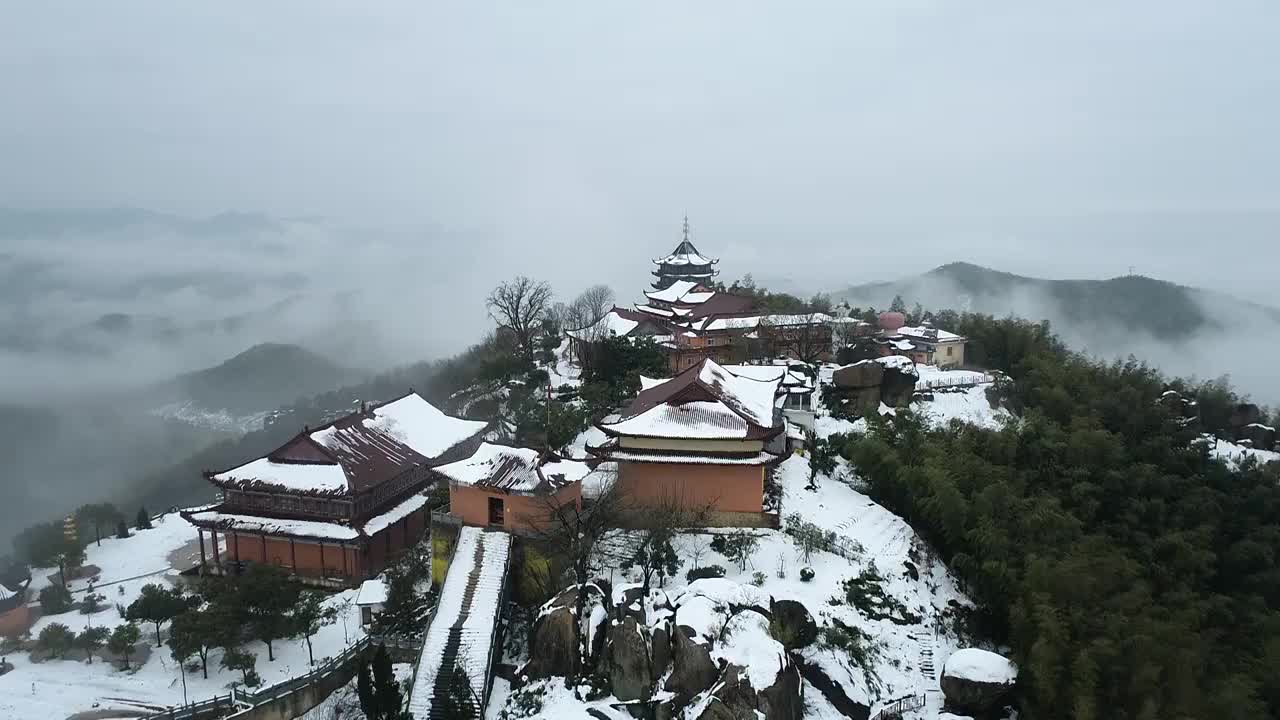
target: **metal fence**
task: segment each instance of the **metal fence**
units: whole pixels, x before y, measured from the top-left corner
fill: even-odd
[[[889,720],[892,718],[899,718],[903,713],[921,708],[925,705],[926,699],[924,695],[913,695],[896,700],[881,708],[870,720]]]

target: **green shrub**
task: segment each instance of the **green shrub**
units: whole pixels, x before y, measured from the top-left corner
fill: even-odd
[[[723,578],[727,572],[724,567],[717,565],[711,565],[703,567],[689,570],[686,574],[687,581],[692,582],[699,579],[710,578]]]
[[[805,567],[800,570],[799,575],[802,582],[810,582],[815,576],[815,571],[810,567]]]

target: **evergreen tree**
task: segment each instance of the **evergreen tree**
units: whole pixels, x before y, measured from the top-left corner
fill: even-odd
[[[446,692],[440,703],[440,716],[449,720],[475,720],[478,716],[476,703],[470,681],[464,670],[456,664],[452,667],[441,669],[446,675]]]
[[[102,626],[92,626],[87,628],[75,637],[75,645],[86,652],[87,661],[92,665],[92,654],[105,643],[109,634],[108,629]]]
[[[139,508],[135,521],[135,527],[139,530],[149,529],[153,528],[150,516],[144,506]]]
[[[302,593],[292,611],[291,618],[294,634],[304,637],[308,652],[309,664],[314,666],[314,658],[312,644],[312,638],[322,627],[335,623],[337,616],[337,608],[324,606],[325,595],[317,591],[307,590]]]
[[[274,661],[273,642],[278,639],[288,637],[297,629],[290,615],[299,597],[299,586],[290,580],[283,570],[272,566],[255,564],[238,581],[239,593],[244,602],[248,628],[253,635],[267,644],[269,661]]]
[[[254,681],[257,677],[256,668],[256,656],[252,653],[237,647],[226,649],[220,661],[221,667],[225,669],[241,671],[243,684],[247,687],[254,687],[259,683]]]
[[[901,313],[905,315],[907,311],[907,307],[905,302],[901,295],[895,295],[890,305],[889,310],[893,312]]]
[[[360,665],[357,681],[357,694],[362,712],[367,720],[376,720],[378,716],[378,705],[373,683],[370,660],[367,660]]]
[[[43,615],[49,616],[64,613],[71,609],[72,600],[70,592],[63,585],[56,584],[43,587],[39,594],[39,601]]]
[[[140,632],[135,624],[125,623],[115,627],[107,641],[108,651],[123,657],[124,669],[128,670],[130,666],[129,662],[134,646],[140,638]]]
[[[382,720],[399,720],[402,711],[403,702],[398,683],[395,679],[390,658],[384,645],[379,646],[373,657],[371,665],[374,692],[376,699],[378,718]]]
[[[183,595],[182,590],[178,588],[165,588],[156,584],[148,584],[143,587],[140,596],[127,608],[126,619],[133,621],[143,621],[152,623],[155,627],[156,647],[162,647],[161,626],[189,608],[192,601]]]
[[[200,658],[203,678],[208,679],[207,659],[210,649],[232,643],[223,630],[216,611],[212,609],[190,609],[174,617],[171,623],[168,644],[175,659],[186,659],[194,655]]]
[[[60,623],[51,623],[42,629],[37,638],[36,648],[48,652],[53,657],[60,659],[64,657],[67,651],[71,649],[77,636],[65,625]]]
[[[109,503],[102,503],[98,504],[86,504],[77,509],[75,515],[78,524],[82,527],[92,528],[96,544],[100,547],[103,528],[109,528],[118,521],[123,520],[123,516],[115,506]]]
[[[130,535],[126,521],[122,519],[117,522],[116,529],[116,537],[119,539],[126,539],[130,537]]]

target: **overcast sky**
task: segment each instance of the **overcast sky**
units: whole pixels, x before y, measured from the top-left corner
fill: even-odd
[[[0,205],[27,207],[137,206],[190,215],[252,209],[276,215],[319,215],[354,224],[393,227],[438,226],[487,233],[513,252],[488,259],[504,275],[533,259],[587,254],[610,279],[674,245],[686,209],[704,250],[723,257],[726,274],[864,281],[963,259],[1046,276],[1111,276],[1130,266],[1179,281],[1229,288],[1245,284],[1249,296],[1278,301],[1271,271],[1280,255],[1275,214],[1223,221],[1114,221],[1116,214],[1280,209],[1280,4],[1272,0],[1093,2],[866,0],[823,3],[667,2],[500,3],[156,2],[4,2],[0,30]],[[1213,264],[1234,247],[1250,262]]]

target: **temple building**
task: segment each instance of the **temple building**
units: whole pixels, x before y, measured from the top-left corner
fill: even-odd
[[[206,479],[222,491],[223,500],[216,505],[181,512],[196,528],[201,541],[201,574],[235,574],[247,563],[266,563],[282,567],[301,580],[323,586],[352,586],[381,571],[396,552],[417,543],[429,523],[425,488],[433,481],[435,467],[470,456],[480,444],[488,423],[449,417],[414,392],[380,405],[369,406],[317,429],[308,428],[266,456],[222,472],[205,472]],[[205,550],[204,533],[212,534],[212,557]],[[219,551],[218,535],[222,536],[225,554]]]
[[[458,524],[516,531],[533,529],[547,522],[551,513],[566,506],[581,507],[582,479],[592,470],[587,463],[563,458],[552,452],[483,443],[472,457],[435,468],[448,481],[450,501],[447,516]]]
[[[33,623],[29,606],[27,604],[27,589],[31,581],[29,577],[13,589],[0,582],[0,637],[17,637],[27,632]]]
[[[617,463],[616,491],[633,507],[668,506],[710,512],[709,524],[766,525],[776,522],[776,515],[766,515],[765,488],[768,472],[786,454],[781,385],[786,368],[764,381],[736,374],[708,359],[668,380],[650,381],[618,418],[597,425],[609,439],[603,444],[586,449],[601,459]]]
[[[689,239],[689,223],[686,215],[683,227],[683,238],[672,253],[665,257],[651,260],[657,267],[651,272],[655,277],[651,287],[660,290],[665,289],[678,280],[684,280],[696,283],[707,283],[720,273],[714,267],[720,260],[702,255]]]

